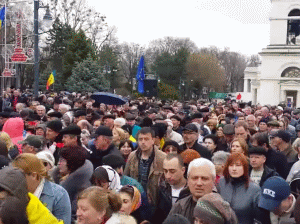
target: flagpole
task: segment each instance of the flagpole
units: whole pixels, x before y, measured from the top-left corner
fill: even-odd
[[[6,14],[7,0],[5,0],[5,3],[4,8],[5,6],[4,15],[4,34],[5,32],[4,37],[4,47],[5,53],[4,51],[5,66],[4,66],[6,69],[7,57],[7,41],[6,37],[7,33],[6,27],[7,29],[6,24],[6,16],[7,16]],[[4,91],[4,78],[3,73],[1,74],[2,80],[1,84],[2,94]]]

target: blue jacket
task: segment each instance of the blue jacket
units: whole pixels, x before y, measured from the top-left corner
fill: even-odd
[[[69,196],[67,191],[61,186],[57,184],[51,182],[45,179],[45,183],[41,194],[40,199],[58,220],[63,220],[65,224],[71,224],[71,205]]]

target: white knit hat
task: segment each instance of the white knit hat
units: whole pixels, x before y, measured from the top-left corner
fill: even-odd
[[[41,160],[43,160],[47,162],[48,162],[53,168],[55,161],[54,157],[50,151],[45,150],[40,152],[39,152],[35,155]]]

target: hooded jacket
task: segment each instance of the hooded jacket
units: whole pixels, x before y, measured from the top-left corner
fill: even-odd
[[[29,222],[29,224],[63,224],[63,221],[58,221],[54,215],[48,210],[46,206],[44,206],[40,200],[32,194],[28,193],[26,180],[25,176],[22,171],[16,168],[8,167],[4,167],[0,172],[0,187],[11,194],[19,199],[27,205],[26,209]]]
[[[18,143],[18,142],[23,140],[24,123],[22,119],[17,117],[18,118],[9,118],[5,123],[3,127],[2,131],[7,133],[10,137],[13,143],[13,144],[17,145],[20,153],[22,152],[21,148],[21,144]]]

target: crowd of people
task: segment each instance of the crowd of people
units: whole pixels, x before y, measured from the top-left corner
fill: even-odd
[[[123,105],[107,105],[91,100],[91,94],[70,93],[66,92],[40,94],[38,98],[9,87],[4,93],[0,103],[0,223],[5,224],[49,223],[106,224],[177,224],[277,224],[300,223],[300,109],[293,109],[284,105],[252,105],[229,100],[217,102],[188,101],[184,102],[144,98],[130,100]]]

